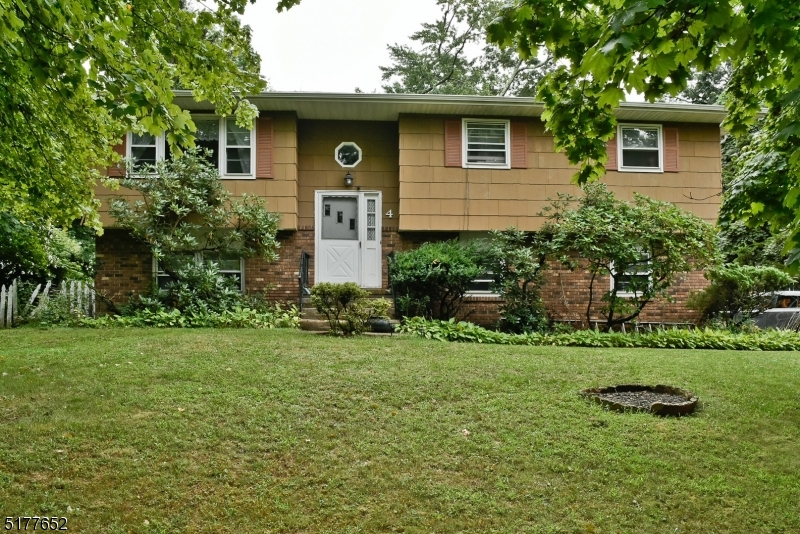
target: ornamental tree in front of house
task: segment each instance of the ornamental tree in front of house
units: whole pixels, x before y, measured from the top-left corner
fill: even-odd
[[[585,313],[587,325],[591,323],[593,310],[599,304],[597,310],[604,319],[606,330],[637,318],[647,304],[657,297],[668,298],[668,290],[679,274],[704,268],[716,262],[715,229],[700,218],[671,204],[635,194],[633,202],[619,201],[601,182],[586,185],[582,198],[563,194],[544,211],[549,217],[539,233],[549,252],[572,270],[583,268],[589,272],[589,298]],[[610,285],[606,276],[613,278]]]

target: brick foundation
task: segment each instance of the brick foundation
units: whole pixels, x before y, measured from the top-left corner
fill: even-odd
[[[118,305],[127,302],[130,297],[148,290],[152,281],[152,256],[146,248],[135,241],[124,231],[110,229],[97,241],[97,255],[100,264],[96,281],[97,289]],[[310,253],[309,278],[313,286],[315,235],[313,227],[303,227],[296,231],[282,231],[278,236],[281,246],[279,251],[280,259],[272,263],[256,258],[245,261],[245,282],[248,293],[265,292],[270,300],[278,302],[297,303],[299,296],[299,278],[300,256],[303,251]],[[548,314],[552,320],[585,323],[585,312],[589,294],[588,289],[590,274],[582,270],[571,271],[556,261],[552,261],[546,273],[542,293]],[[691,322],[697,319],[697,314],[684,306],[690,293],[705,288],[708,282],[700,271],[680,275],[669,293],[674,302],[661,299],[648,303],[638,320],[642,322]],[[457,232],[398,232],[396,228],[386,227],[382,233],[383,267],[383,288],[388,288],[388,269],[386,258],[389,253],[413,249],[425,242],[459,238]],[[493,326],[499,319],[500,299],[492,296],[469,296],[465,301],[464,313],[469,321],[486,326]],[[596,299],[611,282],[607,276],[596,281]],[[591,318],[601,320],[597,304]]]
[[[97,292],[118,306],[126,303],[134,296],[148,291],[153,283],[153,276],[152,255],[147,247],[132,238],[127,231],[115,229],[106,229],[103,236],[97,238],[96,245],[96,255],[98,263],[98,268],[95,283]],[[109,311],[102,299],[98,299],[98,306],[100,311]]]

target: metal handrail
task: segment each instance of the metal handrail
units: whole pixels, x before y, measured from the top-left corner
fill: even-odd
[[[392,268],[395,256],[395,252],[393,251],[387,255],[387,281],[389,286],[391,290],[393,306],[394,318],[398,317],[397,305],[396,292],[395,287],[392,282]]]
[[[298,277],[299,281],[299,299],[298,303],[299,311],[302,312],[303,306],[303,297],[311,293],[308,287],[309,279],[309,261],[311,257],[306,251],[302,251],[300,257],[300,265]]]

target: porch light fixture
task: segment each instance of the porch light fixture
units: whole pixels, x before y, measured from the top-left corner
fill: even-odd
[[[347,187],[349,187],[353,185],[354,179],[349,170],[345,177],[345,183]]]

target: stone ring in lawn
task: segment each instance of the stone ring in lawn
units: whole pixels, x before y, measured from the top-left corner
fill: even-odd
[[[686,415],[695,411],[699,399],[691,393],[675,387],[663,385],[650,386],[633,384],[634,385],[622,385],[600,388],[591,388],[582,390],[580,394],[612,410],[623,411],[648,412],[664,416],[677,416]]]

